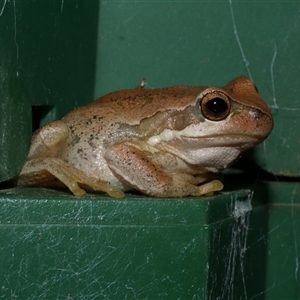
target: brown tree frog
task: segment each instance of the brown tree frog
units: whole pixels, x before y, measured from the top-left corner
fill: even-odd
[[[224,87],[207,86],[205,87],[179,86],[155,89],[143,89],[144,83],[138,88],[113,92],[68,113],[63,119],[51,122],[34,133],[28,158],[17,178],[17,186],[68,187],[74,195],[81,196],[90,190],[106,192],[113,197],[124,197],[124,191],[135,189],[147,195],[158,197],[168,197],[199,196],[221,190],[223,186],[219,180],[212,180],[210,175],[226,168],[238,158],[242,152],[264,141],[272,131],[273,121],[269,108],[260,97],[254,84],[244,75],[231,81]]]

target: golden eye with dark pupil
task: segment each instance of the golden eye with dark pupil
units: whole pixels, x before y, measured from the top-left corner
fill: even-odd
[[[225,101],[223,99],[219,98],[216,98],[212,99],[206,103],[206,106],[213,114],[218,115],[223,113],[227,109],[227,105]]]
[[[208,119],[214,121],[219,121],[224,119],[229,115],[230,111],[230,101],[228,97],[224,94],[222,92],[216,93],[218,92],[214,92],[206,95],[205,95],[201,101],[201,108],[203,116]]]

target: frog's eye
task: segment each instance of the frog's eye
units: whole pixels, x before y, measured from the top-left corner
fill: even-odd
[[[230,111],[230,101],[228,97],[224,94],[219,92],[213,92],[205,95],[202,99],[200,104],[203,116],[208,119],[214,121],[219,121],[224,119],[229,115]]]

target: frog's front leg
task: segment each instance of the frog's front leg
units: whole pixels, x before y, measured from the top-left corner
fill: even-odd
[[[157,197],[182,197],[190,195],[197,196],[208,194],[212,192],[221,190],[223,186],[221,182],[217,180],[213,180],[207,183],[197,186],[203,179],[184,173],[169,173],[165,171],[160,167],[151,162],[151,160],[147,157],[146,150],[145,152],[134,145],[134,143],[126,142],[122,142],[110,146],[107,150],[106,159],[110,168],[118,178],[134,188],[145,194]]]
[[[85,194],[85,190],[79,186],[86,186],[92,188],[93,190],[105,192],[114,197],[120,198],[125,196],[123,192],[112,187],[108,183],[86,175],[81,171],[64,161],[62,158],[69,139],[69,128],[61,121],[55,121],[48,124],[36,132],[33,137],[31,146],[27,160],[15,180],[16,185],[21,186],[67,187],[68,187],[74,195],[81,196]]]

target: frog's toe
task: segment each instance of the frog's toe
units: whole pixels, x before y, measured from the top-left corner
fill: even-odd
[[[213,195],[214,192],[222,190],[223,188],[224,187],[222,182],[218,180],[213,180],[209,182],[197,187],[198,191],[197,190],[197,195],[193,195],[195,196],[208,195]]]
[[[93,180],[89,185],[93,190],[97,191],[101,191],[105,192],[112,197],[117,198],[122,198],[125,196],[124,192],[111,186],[107,181],[97,180],[98,179],[93,179]]]
[[[80,188],[77,183],[73,182],[71,187],[69,184],[69,188],[70,190],[75,196],[80,197],[84,196],[86,194],[85,190]]]

